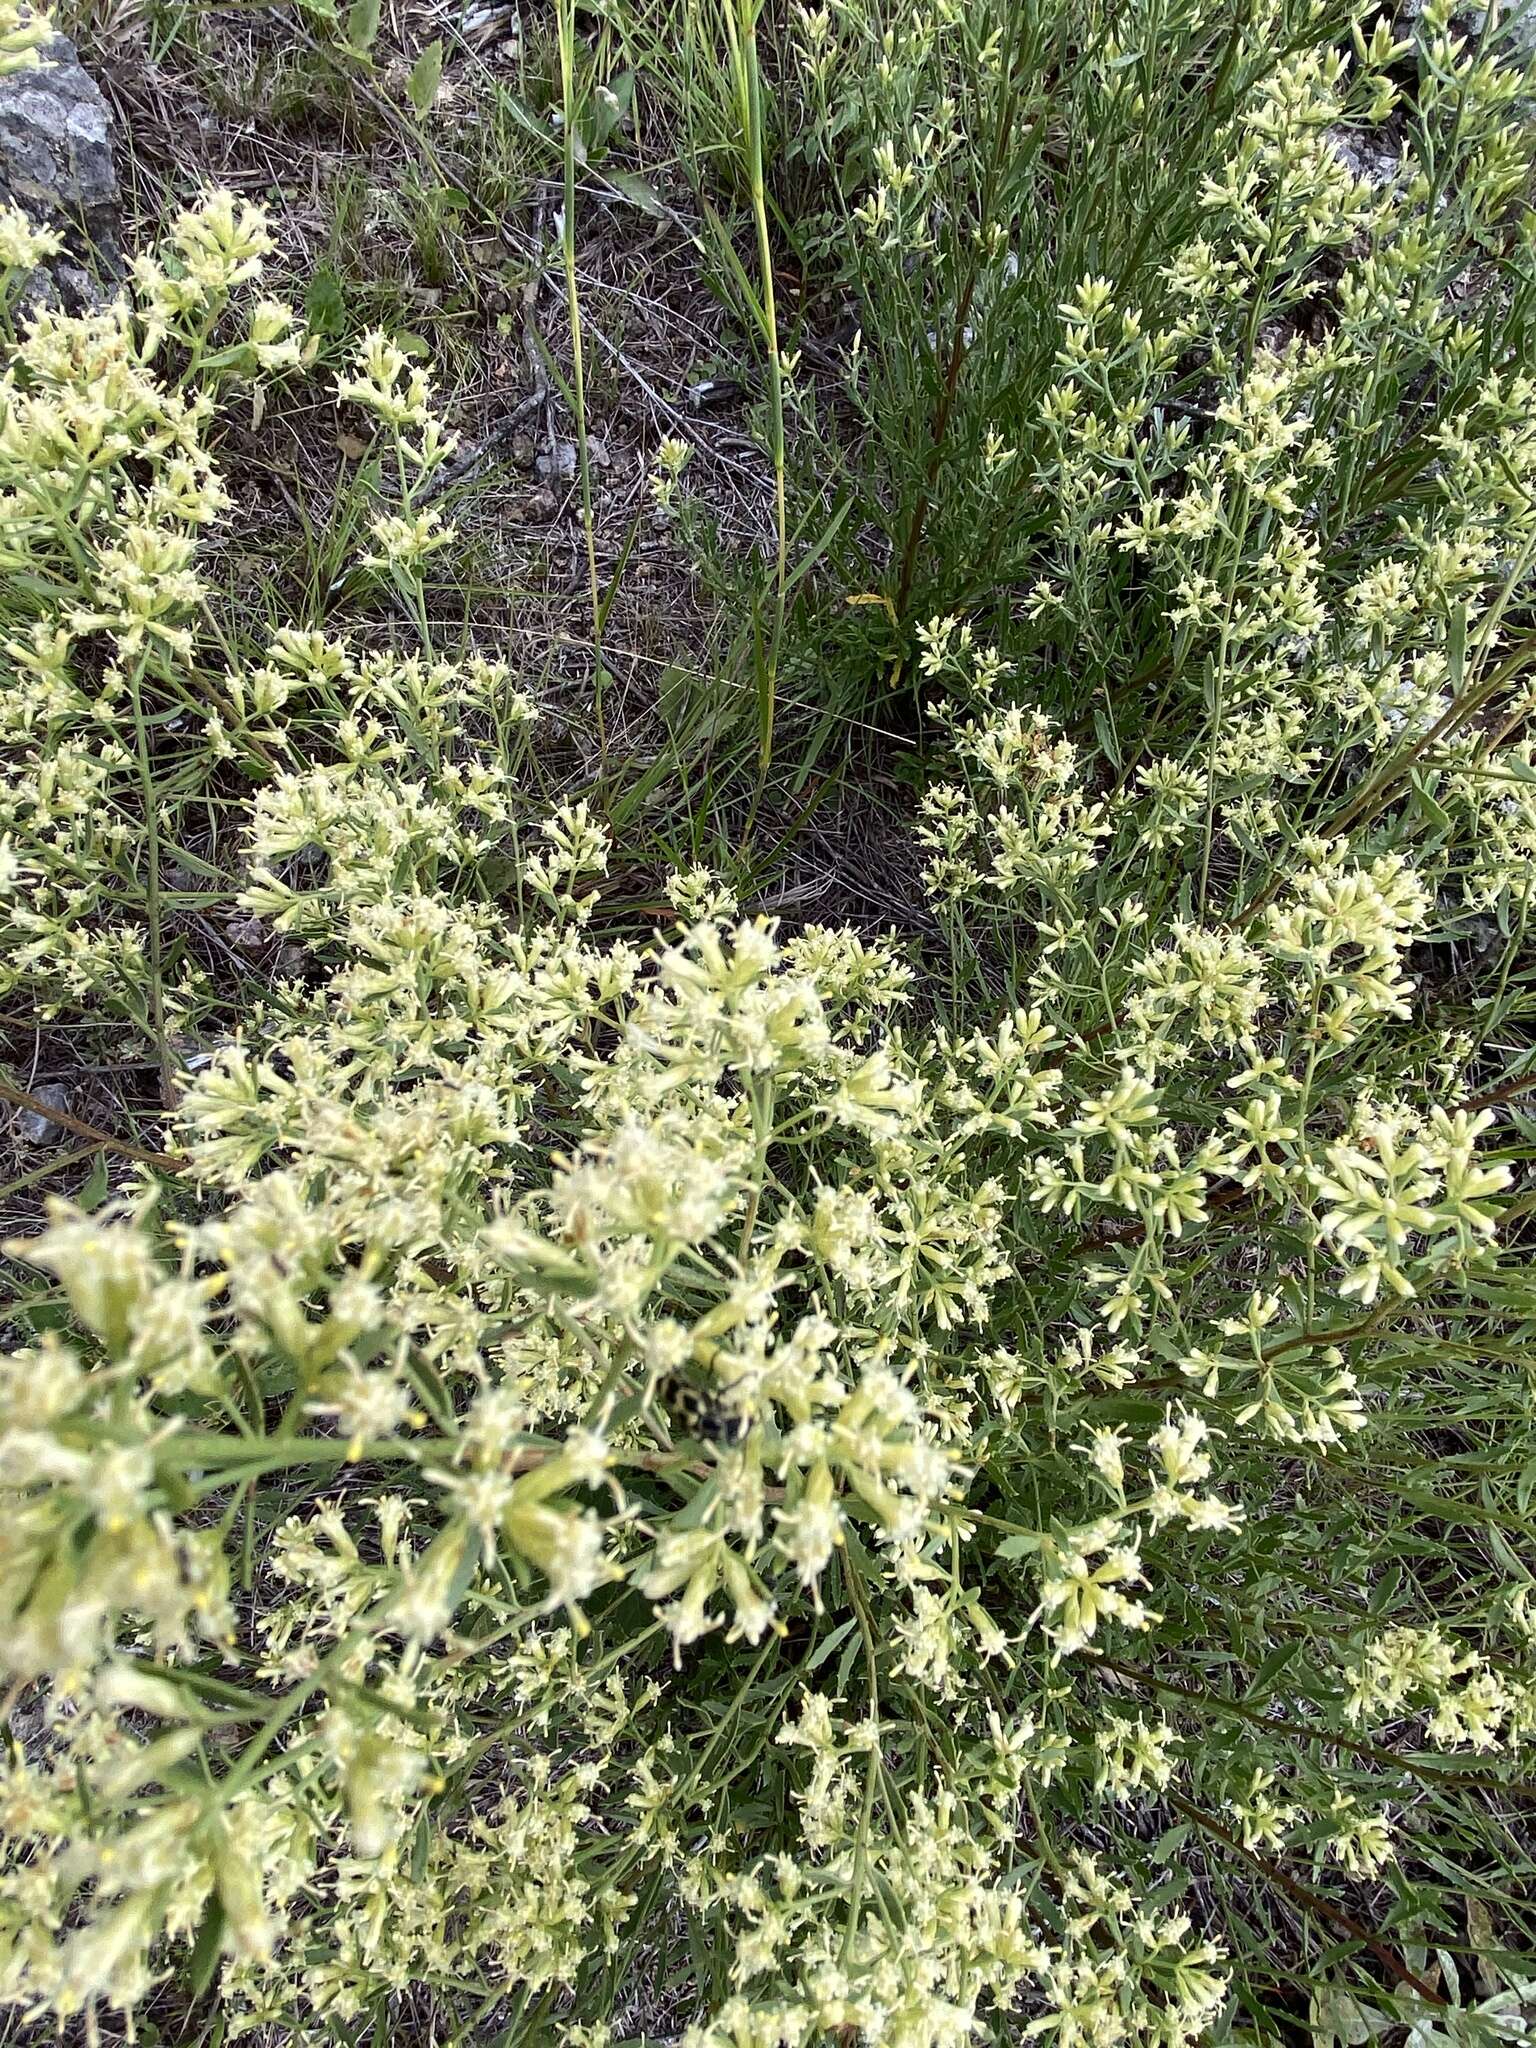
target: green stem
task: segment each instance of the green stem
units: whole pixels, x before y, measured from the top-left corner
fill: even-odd
[[[725,0],[725,23],[741,129],[762,286],[759,314],[767,362],[769,421],[774,480],[775,557],[773,630],[766,663],[759,676],[759,775],[765,778],[771,758],[777,691],[777,676],[786,612],[787,582],[787,507],[784,384],[765,182],[761,84],[755,34],[762,0]]]
[[[572,355],[572,379],[583,524],[593,631],[594,708],[600,763],[606,766],[605,677],[602,642],[604,611],[597,566],[586,409],[583,337],[577,277],[575,237],[576,184],[575,179],[575,138],[576,124],[574,0],[561,0],[557,19],[562,101],[563,185],[562,248]]]
[[[166,1036],[163,991],[163,943],[160,901],[160,847],[158,810],[142,696],[142,679],[145,662],[142,655],[134,664],[129,677],[145,822],[147,866],[145,895],[150,947],[150,1009],[161,1082],[161,1100],[166,1109],[174,1106],[176,1069]]]

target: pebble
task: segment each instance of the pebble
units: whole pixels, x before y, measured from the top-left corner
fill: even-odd
[[[30,1146],[41,1146],[56,1143],[65,1135],[65,1127],[37,1110],[23,1110],[17,1115],[15,1127],[21,1141]],[[63,1084],[42,1084],[30,1091],[37,1100],[52,1110],[68,1111],[71,1091]]]

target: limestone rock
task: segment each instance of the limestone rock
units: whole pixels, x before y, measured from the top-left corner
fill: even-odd
[[[39,48],[39,65],[0,77],[0,198],[19,206],[35,224],[55,228],[66,237],[66,248],[30,289],[44,297],[55,297],[71,308],[91,304],[121,271],[120,218],[109,109],[96,84],[81,65],[73,43],[57,33]]]
[[[35,1147],[54,1144],[64,1137],[66,1128],[45,1112],[52,1110],[67,1112],[70,1107],[70,1090],[61,1084],[39,1084],[33,1092],[35,1101],[43,1107],[20,1112],[15,1119],[15,1130],[25,1145]]]

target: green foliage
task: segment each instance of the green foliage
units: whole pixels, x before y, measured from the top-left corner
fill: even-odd
[[[768,764],[785,681],[842,705],[895,668],[922,704],[912,819],[927,925],[921,942],[743,912],[763,859],[677,860],[639,922],[608,870],[636,853],[646,795],[544,790],[535,698],[428,601],[459,546],[430,352],[402,331],[353,338],[337,279],[315,278],[309,340],[260,288],[264,218],[222,193],[185,212],[113,307],[28,321],[0,379],[5,598],[0,865],[5,1009],[118,1034],[161,1072],[166,1145],[14,1245],[23,1343],[0,1364],[0,1669],[34,1714],[0,1771],[0,1999],[61,2017],[213,1995],[229,2028],[384,2039],[409,2004],[444,2038],[796,2048],[803,2043],[1114,2042],[1521,2038],[1535,1977],[1524,1757],[1536,1728],[1528,912],[1536,829],[1529,569],[1536,554],[1528,134],[1496,28],[1152,1],[1138,9],[802,10],[771,65],[750,5],[625,23],[636,79],[720,155],[705,225],[763,371],[776,545],[751,577],[753,751]],[[221,413],[312,367],[323,333],[363,452],[311,562],[316,605],[232,622],[204,570],[233,513],[218,461]],[[556,25],[569,394],[586,479],[577,177],[616,142],[567,7]],[[239,910],[282,967],[191,1071],[179,1055],[218,1000],[180,912],[236,849]],[[831,371],[780,320],[772,275],[792,231],[808,285],[857,304],[860,329]],[[645,487],[655,517],[699,522],[686,443],[664,441]],[[585,566],[603,766],[603,590],[588,485]],[[48,250],[23,218],[0,216],[8,293]],[[1390,174],[1349,167],[1367,140],[1393,151]],[[710,839],[702,801],[674,843]]]
[[[1517,355],[1530,320],[1529,233],[1522,214],[1528,159],[1519,76],[1492,15],[1469,37],[1431,6],[1411,30],[1305,3],[1243,14],[1194,1],[1171,7],[795,8],[776,60],[788,83],[763,155],[772,172],[777,225],[808,288],[803,319],[812,334],[838,309],[841,362],[804,361],[788,328],[792,524],[818,529],[830,507],[844,506],[830,569],[805,590],[800,625],[822,689],[849,705],[909,670],[919,624],[954,610],[998,625],[1047,571],[1062,544],[1057,432],[1068,308],[1085,277],[1103,279],[1115,319],[1134,317],[1139,388],[1104,389],[1102,459],[1126,488],[1170,477],[1169,444],[1194,460],[1229,380],[1264,355],[1301,347],[1321,388],[1308,413],[1322,438],[1350,442],[1342,474],[1313,470],[1296,508],[1330,551],[1353,552],[1430,498],[1434,436],[1470,376],[1486,375],[1502,335]],[[1162,592],[1122,544],[1082,605],[1037,625],[1042,685],[1072,709],[1170,665]],[[667,120],[697,133],[728,49],[635,21],[643,48],[672,47]],[[1479,313],[1459,339],[1455,310],[1471,284]],[[731,223],[721,221],[717,249],[729,291]],[[848,610],[847,596],[868,591],[885,601]],[[744,320],[755,318],[749,285],[740,284]]]
[[[424,119],[431,110],[442,80],[444,57],[444,46],[441,38],[436,38],[425,48],[412,69],[407,84],[408,96],[418,116]]]

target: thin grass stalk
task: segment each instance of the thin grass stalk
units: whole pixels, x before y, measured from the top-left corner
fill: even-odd
[[[1014,76],[1024,9],[1014,9],[1011,16],[1008,39],[999,70],[999,109],[979,202],[974,251],[954,317],[942,385],[929,425],[929,452],[923,482],[907,529],[893,606],[899,632],[902,628],[912,593],[921,544],[938,477],[961,374],[969,349],[968,332],[974,299],[987,258],[987,231],[1008,157],[1019,102]]]
[[[766,776],[772,752],[778,669],[786,616],[788,543],[784,382],[765,182],[761,82],[755,38],[762,0],[725,0],[723,15],[762,281],[759,315],[767,361],[770,450],[774,473],[775,564],[773,625],[765,661],[759,656],[759,774]]]
[[[593,628],[594,710],[600,761],[606,765],[605,672],[602,639],[605,616],[597,565],[585,388],[583,336],[576,266],[575,225],[576,201],[575,160],[576,122],[574,0],[561,0],[558,18],[558,38],[562,100],[563,203],[562,212],[562,251],[572,355],[572,386],[589,600]]]
[[[160,890],[160,856],[158,803],[149,748],[147,724],[142,699],[143,663],[136,662],[130,674],[130,690],[145,823],[146,901],[150,954],[150,1014],[160,1075],[161,1104],[169,1109],[175,1101],[175,1068],[165,1028],[163,989],[163,941]]]

